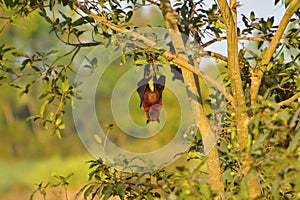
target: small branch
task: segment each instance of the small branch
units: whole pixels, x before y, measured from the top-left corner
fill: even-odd
[[[211,55],[210,56],[223,61],[228,63],[228,57],[225,56],[221,54],[215,52],[209,51],[207,51],[205,52],[209,54],[207,55]],[[239,67],[240,69],[244,68],[244,65],[242,61],[239,61]]]
[[[217,37],[219,38],[215,38],[203,44],[202,45],[203,49],[204,48],[211,45],[216,42],[219,41],[225,40],[228,38],[224,37]]]
[[[59,35],[55,32],[56,37],[63,43],[70,46],[79,47],[90,47],[99,45],[103,45],[105,43],[101,42],[95,42],[97,41],[93,42],[81,43],[82,42],[77,43],[73,43],[69,42],[69,38],[68,41],[63,40]]]
[[[160,4],[159,3],[152,0],[146,0],[153,5],[157,5],[156,6],[160,7]]]
[[[190,14],[188,19],[191,20],[192,20],[195,14],[196,7],[200,4],[203,3],[203,0],[199,0],[198,2],[194,2],[192,6]]]
[[[10,17],[4,16],[0,16],[0,19],[12,19]]]
[[[209,56],[214,57],[221,60],[225,62],[228,62],[228,58],[225,56],[224,56],[221,54],[214,52],[210,51],[206,51],[206,54],[207,52]]]
[[[269,38],[269,40],[267,40],[267,38],[252,37],[242,36],[238,36],[238,40],[254,41],[269,41],[273,39],[273,37]],[[204,48],[211,45],[216,42],[225,40],[228,38],[224,37],[220,37],[213,39],[203,44],[202,47]],[[281,39],[287,39],[287,37],[286,36],[282,36]]]
[[[58,56],[50,65],[51,67],[59,60],[69,55],[74,52],[77,48],[78,48],[80,47],[76,47],[74,48],[61,56]]]
[[[280,106],[286,105],[293,102],[299,98],[300,98],[300,92],[296,93],[295,95],[291,97],[290,98],[278,103],[279,107]]]

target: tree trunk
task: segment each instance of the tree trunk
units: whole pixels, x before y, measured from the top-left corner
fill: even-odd
[[[230,79],[233,95],[235,107],[235,112],[236,116],[235,119],[236,123],[238,140],[239,148],[241,152],[245,150],[247,144],[247,140],[249,133],[248,128],[250,119],[247,113],[247,107],[244,94],[243,87],[239,65],[238,56],[238,40],[236,18],[236,0],[230,0],[230,8],[226,0],[218,0],[222,16],[225,23],[226,28],[227,42],[228,64],[229,73]],[[251,170],[251,155],[247,154],[245,157],[241,158],[243,166],[243,174],[246,176],[249,193],[249,198],[255,198],[261,195],[260,186],[256,179],[255,174]]]
[[[204,150],[207,157],[206,163],[208,171],[209,177],[209,182],[212,190],[217,191],[221,196],[224,191],[224,186],[222,180],[218,151],[216,143],[216,138],[210,126],[208,118],[206,117],[198,90],[194,74],[185,68],[181,68],[184,80],[187,90],[198,98],[190,98],[191,104],[195,119],[198,122],[197,125],[202,137],[204,145]],[[163,14],[165,21],[165,25],[169,32],[174,48],[177,54],[181,54],[188,63],[188,58],[185,52],[185,47],[183,43],[180,31],[178,29],[170,2],[169,0],[161,0],[160,3]]]

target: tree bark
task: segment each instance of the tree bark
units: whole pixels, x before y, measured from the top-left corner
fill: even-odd
[[[207,157],[206,163],[208,171],[209,177],[209,182],[212,190],[217,191],[221,196],[224,191],[224,186],[222,180],[218,151],[216,143],[216,138],[210,126],[209,121],[205,114],[198,90],[195,78],[193,73],[186,69],[182,67],[182,72],[184,80],[187,90],[197,97],[197,99],[191,97],[190,100],[195,119],[197,121],[197,125],[202,137],[204,145],[204,150]],[[185,47],[181,35],[180,31],[178,29],[170,2],[169,0],[161,0],[160,3],[161,8],[165,21],[165,25],[169,32],[174,48],[177,54],[180,54],[188,63],[188,58],[185,52]]]
[[[245,150],[247,144],[247,140],[249,133],[248,128],[250,119],[247,113],[247,109],[241,76],[238,59],[238,38],[237,34],[236,13],[236,0],[230,0],[230,7],[226,0],[218,0],[218,2],[223,19],[225,23],[226,28],[227,42],[228,64],[229,73],[232,91],[235,104],[236,124],[238,140],[239,148],[241,152]],[[261,195],[259,183],[257,181],[255,175],[251,170],[251,158],[250,154],[246,154],[246,156],[242,158],[243,169],[243,173],[247,180],[248,189],[250,198],[255,198]]]

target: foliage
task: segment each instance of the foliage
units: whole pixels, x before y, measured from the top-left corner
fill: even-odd
[[[248,109],[244,112],[249,123],[247,127],[246,148],[240,149],[241,143],[239,139],[241,133],[236,124],[240,122],[238,104],[234,104],[227,96],[228,109],[224,116],[224,124],[219,133],[218,147],[223,183],[226,191],[213,191],[207,174],[206,159],[199,151],[204,144],[199,133],[194,135],[190,149],[186,152],[188,161],[172,170],[166,168],[148,173],[128,173],[119,171],[113,166],[105,166],[101,159],[90,161],[91,172],[89,182],[79,191],[78,196],[83,195],[84,199],[100,197],[107,199],[112,196],[118,196],[122,199],[157,199],[161,198],[194,199],[208,199],[218,195],[232,199],[248,199],[251,185],[247,185],[247,174],[254,174],[260,185],[261,193],[255,196],[271,199],[295,199],[300,197],[300,142],[300,128],[299,124],[300,114],[299,98],[300,84],[300,72],[299,3],[293,1],[282,1],[289,12],[295,6],[293,17],[286,19],[288,26],[283,35],[279,35],[279,43],[275,42],[278,32],[283,28],[275,24],[273,15],[266,19],[260,18],[252,11],[249,16],[242,14],[243,25],[237,28],[237,40],[248,40],[248,46],[239,46],[238,59],[238,69],[241,76],[244,99]],[[39,81],[43,86],[38,97],[43,101],[37,115],[30,117],[34,121],[40,121],[46,129],[50,126],[53,133],[61,139],[61,132],[66,126],[63,119],[67,105],[72,105],[72,97],[81,98],[76,89],[80,83],[72,83],[72,77],[76,71],[72,64],[82,49],[100,45],[105,46],[110,37],[119,32],[124,32],[135,27],[130,21],[137,6],[153,4],[159,7],[159,2],[147,1],[88,1],[83,2],[62,0],[54,1],[4,1],[0,5],[14,13],[4,17],[11,23],[19,17],[25,17],[37,12],[49,24],[50,32],[56,36],[59,41],[69,48],[67,52],[51,50],[29,54],[4,44],[0,46],[0,82],[2,86],[8,86],[19,89],[21,95],[28,94]],[[180,32],[192,36],[196,44],[201,45],[205,48],[219,41],[227,39],[228,25],[220,12],[220,5],[214,3],[207,5],[202,1],[180,1],[173,4],[174,14]],[[149,48],[145,51],[126,54],[119,61],[124,64],[127,60],[134,59],[137,65],[150,62],[147,56],[150,51],[155,59],[170,67],[175,64],[184,69],[174,60],[167,57],[164,51]],[[221,61],[220,68],[226,91],[234,95],[234,85],[230,71],[233,67],[228,63],[229,58],[217,52],[207,51],[209,55]],[[257,98],[253,92],[254,82],[262,72]],[[271,45],[275,45],[275,51],[271,53],[269,61],[265,64],[268,54]],[[40,184],[36,190],[44,194],[47,186]],[[192,52],[194,60],[202,56],[200,52]],[[237,2],[229,10],[235,13],[239,6]],[[97,60],[91,60],[88,67],[92,69]],[[60,184],[67,185],[66,179],[61,176]],[[188,167],[190,162],[196,162],[196,168]],[[217,95],[211,99],[224,98]],[[275,0],[275,6],[280,0]],[[17,65],[11,65],[13,60]]]

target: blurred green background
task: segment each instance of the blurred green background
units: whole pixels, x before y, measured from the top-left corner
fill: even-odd
[[[76,173],[70,179],[70,188],[78,188],[88,180],[88,166],[84,163],[92,158],[81,143],[75,130],[72,120],[71,113],[68,113],[65,119],[68,125],[66,129],[63,133],[63,139],[59,140],[56,136],[51,135],[50,130],[46,130],[37,124],[27,120],[28,117],[37,113],[42,102],[38,97],[38,92],[40,85],[36,85],[30,93],[25,95],[21,96],[19,90],[7,87],[0,87],[0,187],[0,199],[29,199],[30,194],[34,191],[38,184],[42,182],[46,183],[55,181],[54,175],[61,175],[65,176],[73,172]],[[40,19],[36,12],[27,18],[19,19],[10,24],[3,20],[0,23],[2,30],[0,34],[1,45],[12,46],[29,54],[54,49],[61,49],[66,48],[61,45],[53,34],[51,34],[48,25]],[[17,63],[11,63],[13,66]],[[35,199],[39,199],[38,195]],[[6,14],[9,12],[5,10]]]
[[[36,189],[38,183],[56,182],[55,175],[59,175],[66,176],[71,173],[75,173],[70,179],[69,189],[75,194],[87,182],[89,171],[86,161],[94,159],[87,151],[79,138],[75,128],[70,107],[67,108],[67,113],[64,119],[66,123],[66,128],[62,133],[62,140],[51,134],[51,131],[43,128],[41,124],[36,123],[25,119],[39,112],[43,100],[39,100],[39,88],[44,86],[41,84],[36,84],[28,94],[20,96],[20,90],[8,87],[0,87],[0,195],[0,199],[29,199],[30,194]],[[60,43],[58,39],[50,32],[50,28],[46,22],[40,19],[38,13],[32,13],[29,17],[19,18],[10,23],[4,20],[0,20],[0,37],[1,45],[6,43],[6,47],[16,47],[16,50],[24,51],[28,54],[39,52],[46,52],[56,48],[60,54],[67,52],[70,48]],[[132,20],[138,26],[145,26],[149,23],[153,25],[161,25],[161,16],[157,14],[153,15],[154,8],[147,8],[151,11],[144,12],[142,8],[136,13]],[[138,107],[139,103],[138,95],[134,93],[129,106],[136,106],[136,110],[132,115],[138,114],[141,118],[137,117],[136,119],[142,121],[147,121],[142,109]],[[109,99],[102,98],[98,105],[100,109],[99,116],[107,116],[106,110],[100,108],[104,105],[109,105],[110,101]],[[12,14],[4,8],[0,8],[2,13],[6,15]],[[28,77],[18,81],[20,84],[28,82]],[[59,192],[55,192],[54,197],[47,197],[47,199],[55,199]],[[114,72],[108,72],[108,77],[114,77]],[[126,138],[117,140],[122,143],[126,143]],[[169,106],[173,106],[175,102],[169,99],[170,103]],[[12,66],[17,67],[18,63],[11,63]],[[106,90],[112,89],[109,87],[103,87]],[[35,200],[43,197],[37,196]],[[167,92],[172,98],[172,93]],[[166,130],[166,132],[172,132],[172,130]]]

